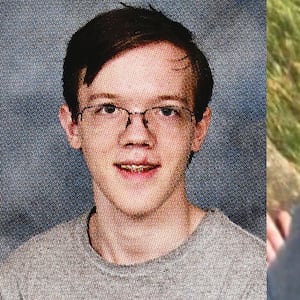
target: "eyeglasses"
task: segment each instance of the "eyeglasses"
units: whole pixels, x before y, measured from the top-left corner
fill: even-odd
[[[168,130],[177,129],[181,129],[194,120],[195,120],[195,116],[193,112],[184,107],[176,106],[160,106],[149,108],[142,112],[131,112],[125,108],[119,107],[113,104],[100,104],[98,105],[85,107],[77,114],[81,121],[85,122],[90,126],[97,128],[103,127],[107,128],[116,129],[126,128],[131,124],[133,115],[141,115],[143,123],[145,127],[153,130],[164,129]]]

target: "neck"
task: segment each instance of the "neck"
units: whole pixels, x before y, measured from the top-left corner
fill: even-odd
[[[96,203],[97,213],[91,216],[89,227],[90,240],[93,248],[107,261],[115,264],[128,265],[144,262],[164,255],[184,243],[195,229],[205,214],[205,212],[189,203],[184,192],[184,196],[165,203],[156,211],[148,215],[138,217],[134,217],[123,214],[120,210],[112,209],[104,199],[96,198]]]

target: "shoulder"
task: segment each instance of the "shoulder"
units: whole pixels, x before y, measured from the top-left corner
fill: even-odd
[[[87,228],[84,228],[84,224],[86,224],[87,214],[81,216],[68,222],[63,223],[33,237],[26,242],[9,255],[2,263],[0,266],[0,271],[4,270],[12,274],[26,274],[26,272],[30,272],[31,269],[40,265],[45,265],[46,260],[50,264],[54,262],[54,257],[56,261],[62,260],[65,253],[72,253],[77,248],[76,241],[80,235]]]
[[[238,225],[234,223],[226,216],[222,212],[218,210],[214,210],[208,218],[209,220],[209,224],[214,233],[215,242],[222,244],[223,249],[229,248],[231,252],[232,251],[245,254],[248,253],[254,254],[265,259],[265,242],[260,239],[242,228]]]
[[[233,259],[234,264],[233,268],[240,268],[240,271],[250,269],[254,270],[256,269],[260,271],[265,274],[266,270],[266,253],[265,242],[260,239],[242,228],[233,222],[219,210],[214,213],[214,239],[216,246],[222,248],[222,253],[228,257]]]
[[[208,252],[210,252],[210,259],[217,269],[222,270],[224,277],[223,293],[226,294],[235,292],[240,293],[239,297],[247,299],[265,299],[266,295],[266,253],[265,242],[240,227],[231,221],[221,212],[216,210],[208,215],[206,222],[208,225],[207,233],[210,234],[210,239]]]
[[[51,229],[35,236],[22,245],[4,260],[0,266],[0,299],[21,299],[25,298],[30,294],[29,287],[34,286],[42,287],[47,285],[48,280],[54,276],[61,280],[61,276],[67,267],[77,261],[76,256],[82,258],[82,249],[80,246],[80,242],[83,236],[88,239],[86,234],[88,213],[80,217],[68,222],[58,225]]]

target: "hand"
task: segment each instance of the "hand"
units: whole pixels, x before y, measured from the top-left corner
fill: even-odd
[[[267,264],[269,265],[276,257],[280,249],[284,244],[287,237],[289,236],[291,224],[291,216],[288,212],[281,210],[277,214],[273,220],[267,212]]]

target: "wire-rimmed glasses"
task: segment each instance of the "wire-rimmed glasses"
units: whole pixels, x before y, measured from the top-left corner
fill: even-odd
[[[78,118],[82,121],[95,128],[101,127],[124,129],[130,125],[132,121],[132,116],[137,115],[142,116],[142,120],[145,127],[147,128],[156,130],[160,128],[172,130],[172,129],[181,129],[189,123],[195,120],[194,112],[185,107],[173,105],[157,106],[149,108],[142,112],[131,112],[124,108],[111,104],[100,104],[98,105],[88,106],[83,108],[78,114]]]

